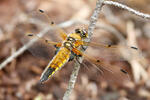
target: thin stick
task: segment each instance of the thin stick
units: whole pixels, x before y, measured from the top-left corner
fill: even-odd
[[[5,61],[0,64],[0,70],[3,68],[9,63],[13,60],[20,55],[31,46],[39,39],[35,38],[33,39],[22,47],[12,55],[8,57]],[[65,22],[64,22],[58,25],[60,27],[67,27],[75,23],[73,22],[75,21],[70,20]],[[42,31],[37,35],[40,37],[44,36],[47,32],[51,30],[51,27],[47,26],[49,27],[46,27],[42,30],[44,31]]]
[[[148,19],[150,19],[150,14],[145,14],[136,10],[133,9],[125,5],[121,4],[117,2],[111,1],[104,1],[103,4],[110,5],[112,5],[126,10],[138,16]]]
[[[69,96],[70,96],[75,85],[78,74],[80,68],[80,64],[78,62],[74,62],[76,63],[74,64],[72,74],[71,74],[68,86],[63,98],[63,100],[69,100]],[[81,60],[83,59],[80,59],[81,63],[82,61]]]
[[[88,33],[90,39],[92,35],[95,28],[96,23],[98,19],[101,9],[103,5],[104,0],[98,0],[96,4],[96,7],[94,11],[92,17],[91,15],[90,23],[88,29]]]
[[[104,0],[98,0],[96,4],[96,7],[94,11],[92,17],[91,15],[90,23],[88,29],[88,36],[89,36],[87,40],[85,41],[90,42],[91,37],[93,33],[94,28],[95,30],[96,24],[96,23],[98,19],[102,6]],[[64,95],[63,100],[69,100],[69,97],[74,87],[78,74],[80,68],[80,64],[77,62],[76,62],[73,68],[72,74],[71,74],[69,82],[68,87]],[[82,63],[82,59],[83,61],[82,57],[80,60],[79,58],[80,63]]]

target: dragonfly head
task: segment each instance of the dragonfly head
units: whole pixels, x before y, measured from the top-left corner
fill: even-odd
[[[83,38],[87,38],[88,34],[86,30],[87,29],[75,29],[75,33],[80,34],[80,37]]]

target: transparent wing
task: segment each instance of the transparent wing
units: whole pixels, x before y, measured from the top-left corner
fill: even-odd
[[[49,40],[42,38],[38,37],[37,35],[33,34],[29,33],[31,34],[26,34],[21,40],[24,45],[26,45],[26,44],[34,39],[35,41],[35,39],[37,40],[33,43],[34,44],[27,49],[35,56],[46,59],[50,59],[54,53],[54,49],[53,46],[58,44],[62,44],[61,43],[53,42]]]
[[[111,83],[111,82],[120,84],[121,83],[127,81],[129,81],[130,80],[128,72],[125,70],[123,66],[116,66],[107,61],[103,61],[105,60],[99,58],[97,59],[81,52],[81,51],[77,49],[73,51],[75,54],[83,56],[85,60],[86,59],[89,62],[87,63],[80,63],[80,61],[79,61],[77,56],[76,60],[77,62],[82,65],[86,67],[89,71],[88,75],[89,74],[96,75],[91,78],[93,79],[100,79],[102,76],[104,80],[106,80]],[[91,66],[93,67],[90,67]],[[97,77],[98,76],[100,77]]]
[[[54,21],[52,21],[52,20],[45,11],[44,11],[40,9],[39,10],[32,12],[29,16],[30,20],[31,18],[30,22],[35,24],[39,26],[41,30],[45,27],[49,26],[51,28],[51,32],[45,35],[47,36],[44,37],[50,37],[51,39],[51,35],[56,36],[55,38],[53,37],[54,40],[60,40],[58,41],[66,39],[67,35],[65,31],[63,29],[56,25]]]
[[[27,24],[27,28],[24,33],[21,39],[22,44],[24,45],[29,42],[35,39],[37,39],[37,41],[33,43],[33,45],[29,48],[28,49],[33,55],[41,58],[49,59],[53,56],[50,55],[54,55],[54,50],[53,46],[58,44],[56,43],[59,42],[58,45],[62,44],[60,42],[65,39],[67,35],[63,30],[64,29],[59,28],[58,26],[53,23],[55,22],[50,21],[50,19],[46,13],[44,11],[40,10],[39,10],[40,12],[37,11],[33,12],[32,13],[28,15],[28,22],[24,24]],[[48,24],[51,29],[50,31],[45,34],[44,35],[42,38],[38,36],[39,35],[35,33],[40,33],[41,31],[45,29],[45,27],[48,27]]]
[[[93,80],[104,80],[111,84],[113,84],[113,83],[122,85],[123,84],[130,81],[130,79],[126,66],[123,67],[123,65],[118,66],[114,64],[111,64],[106,61],[100,59],[96,59],[93,57],[91,57],[87,55],[83,54],[85,60],[82,65],[86,67],[88,71],[87,75],[88,74],[90,74],[90,78]]]
[[[109,45],[101,43],[89,42],[91,43],[84,43],[84,45],[88,45],[89,46],[87,50],[87,53],[93,55],[102,59],[113,61],[122,61],[126,60],[126,61],[128,60],[140,58],[140,56],[143,56],[139,53],[138,48],[134,47],[135,46],[120,45]],[[98,54],[100,55],[97,55]]]

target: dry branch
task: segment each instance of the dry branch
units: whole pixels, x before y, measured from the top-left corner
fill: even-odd
[[[110,5],[112,5],[126,10],[138,16],[148,19],[150,19],[150,14],[145,14],[136,10],[133,9],[125,5],[121,4],[117,2],[111,1],[104,1],[103,4]]]

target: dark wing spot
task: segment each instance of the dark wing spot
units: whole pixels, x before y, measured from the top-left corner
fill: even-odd
[[[111,47],[110,43],[108,46],[107,44],[107,47]]]
[[[46,43],[48,43],[48,40],[45,40]]]
[[[39,8],[39,12],[44,13],[44,11],[40,9]]]
[[[28,34],[28,36],[33,36],[33,34]]]
[[[52,21],[51,24],[52,25],[55,23]]]
[[[122,69],[119,70],[125,74],[128,74],[128,72]]]
[[[100,62],[100,60],[95,61],[98,62]]]
[[[132,49],[138,50],[138,48],[136,47],[131,46]]]

